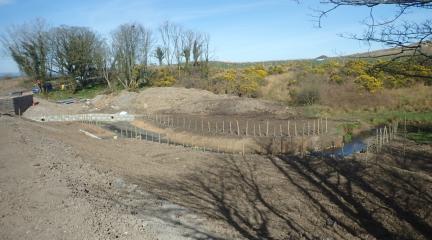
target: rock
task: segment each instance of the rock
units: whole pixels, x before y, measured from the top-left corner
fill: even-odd
[[[125,181],[121,178],[118,178],[114,180],[112,184],[115,188],[120,189],[122,189],[126,187],[126,185]]]

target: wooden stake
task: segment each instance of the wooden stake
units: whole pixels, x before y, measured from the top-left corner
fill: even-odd
[[[325,132],[328,133],[328,125],[327,116],[325,119]]]
[[[290,133],[290,121],[288,121],[287,124],[287,136],[291,137],[289,136],[291,136]]]
[[[266,136],[269,136],[269,122],[267,119],[266,130]]]
[[[313,120],[313,128],[312,135],[316,135],[316,129],[315,126],[316,128],[315,120]]]
[[[283,135],[283,131],[281,123],[280,125],[280,135],[282,138]]]
[[[240,136],[240,129],[238,120],[236,120],[237,128],[237,135]]]
[[[297,133],[297,129],[296,122],[294,122],[294,133],[296,138],[298,134]]]
[[[259,122],[258,124],[259,136],[261,137],[262,136],[261,131],[261,127]]]
[[[245,135],[248,136],[248,119],[246,122],[246,128]]]
[[[232,134],[232,124],[230,120],[229,123],[229,134]]]
[[[242,151],[244,157],[245,155],[245,146],[244,141],[242,145]]]
[[[222,133],[224,133],[225,126],[224,121],[223,119],[222,128]]]
[[[302,136],[306,135],[305,134],[305,122],[303,123]]]

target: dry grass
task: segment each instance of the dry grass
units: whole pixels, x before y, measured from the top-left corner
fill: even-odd
[[[330,107],[334,110],[351,111],[365,110],[370,111],[390,110],[409,111],[423,112],[432,110],[432,86],[425,86],[422,82],[408,88],[390,89],[382,89],[372,93],[367,91],[354,82],[352,78],[347,77],[342,84],[338,84],[330,81],[328,75],[322,75],[306,72],[300,72],[295,69],[290,69],[287,73],[268,76],[266,79],[266,85],[262,86],[259,91],[259,96],[265,99],[282,102],[289,104],[298,104],[297,98],[302,91],[312,87],[318,90],[319,94],[319,100],[317,104],[324,106]]]
[[[177,132],[171,129],[166,129],[160,128],[149,123],[142,121],[136,120],[132,122],[134,126],[158,133],[165,134],[171,141],[199,148],[203,148],[217,150],[221,152],[234,153],[239,153],[243,151],[243,145],[245,153],[251,153],[259,151],[261,148],[253,139],[249,138],[232,138],[216,136],[208,137],[210,136],[204,136],[193,134],[186,132]]]
[[[348,111],[353,110],[369,110],[376,111],[381,109],[394,110],[419,111],[432,111],[432,87],[419,84],[410,88],[392,89],[385,89],[372,93],[363,90],[353,83],[349,82],[342,85],[323,83],[319,88],[320,90],[321,104],[335,109],[339,109]]]
[[[284,74],[271,75],[267,77],[266,78],[266,84],[259,89],[259,96],[260,96],[265,99],[283,102],[289,102],[292,100],[290,94],[289,88],[290,86],[293,82],[293,77],[291,73],[282,73]]]

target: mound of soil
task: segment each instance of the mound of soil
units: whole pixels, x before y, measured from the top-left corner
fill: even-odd
[[[34,102],[38,104],[33,106],[26,110],[23,114],[24,117],[29,119],[38,118],[43,116],[56,115],[68,115],[82,113],[89,111],[89,106],[83,103],[63,104],[54,103],[47,100],[36,97],[34,97]]]
[[[133,92],[123,91],[117,94],[105,95],[101,95],[94,98],[92,102],[95,107],[107,111],[117,111],[122,110],[137,114],[148,112],[153,113],[172,113],[214,115],[236,115],[240,114],[245,115],[262,113],[273,114],[291,114],[285,106],[269,101],[247,98],[243,98],[227,95],[217,95],[208,91],[195,89],[190,89],[175,87],[167,87],[165,88],[149,88],[139,92]]]

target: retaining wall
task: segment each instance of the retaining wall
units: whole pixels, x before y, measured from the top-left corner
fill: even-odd
[[[14,114],[18,115],[21,114],[26,111],[29,107],[33,105],[33,96],[34,95],[30,94],[29,95],[13,96],[0,98],[0,113],[5,114]]]
[[[77,114],[75,115],[56,115],[44,116],[29,118],[32,120],[42,122],[61,122],[82,121],[89,121],[110,122],[117,122],[124,121],[129,122],[134,120],[136,116],[132,115],[108,114]]]

